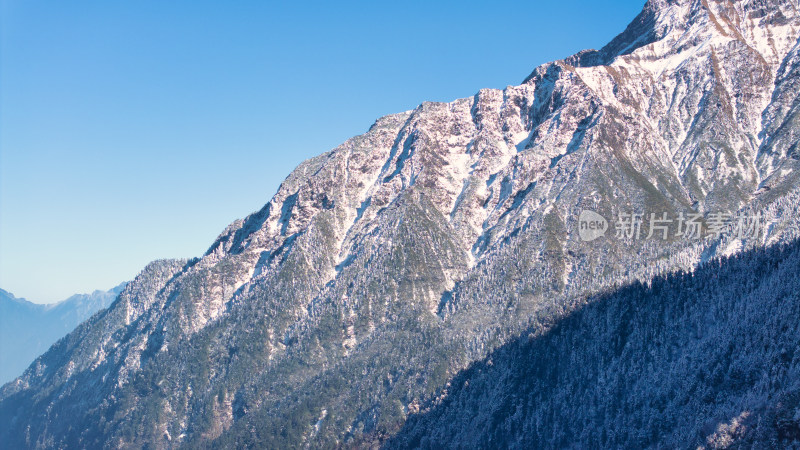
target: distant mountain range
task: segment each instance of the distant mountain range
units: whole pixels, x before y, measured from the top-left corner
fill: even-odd
[[[79,324],[101,309],[108,307],[122,290],[127,283],[123,283],[110,290],[106,291],[97,290],[90,294],[79,294],[54,304],[36,304],[15,296],[7,291],[0,289],[0,384],[4,384],[20,375],[33,361],[59,339],[74,329]]]
[[[590,50],[537,67],[519,85],[487,90],[447,103],[425,102],[413,110],[380,118],[363,134],[297,166],[262,209],[230,224],[198,259],[152,261],[124,289],[111,307],[92,317],[34,361],[20,377],[0,388],[0,441],[12,448],[373,448],[378,446],[481,448],[699,448],[742,444],[750,448],[800,447],[800,354],[797,349],[800,300],[797,290],[800,226],[800,17],[797,0],[650,0],[625,31],[600,50]],[[509,26],[518,26],[520,39],[540,39],[532,22],[509,11]],[[345,105],[309,105],[309,111],[321,120]],[[416,60],[398,62],[404,70],[426,70]],[[479,53],[463,66],[482,64]]]

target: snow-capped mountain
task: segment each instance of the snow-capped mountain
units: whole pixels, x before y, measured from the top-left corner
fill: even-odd
[[[4,384],[18,376],[40,355],[59,339],[75,329],[75,327],[98,311],[109,306],[127,283],[123,283],[107,291],[97,290],[90,294],[76,294],[60,302],[52,304],[36,304],[15,296],[7,291],[0,289],[0,383]]]
[[[792,242],[798,237],[798,214],[800,16],[796,0],[651,0],[627,29],[606,46],[538,67],[520,84],[445,103],[424,103],[414,110],[379,118],[366,133],[298,166],[261,210],[231,224],[200,259],[152,262],[120,293],[119,300],[63,339],[0,392],[1,440],[25,447],[181,445],[309,447],[363,446],[386,441],[412,416],[444,396],[455,374],[522,333],[542,332],[585,305],[595,294],[677,270],[691,270],[714,258],[768,245]],[[583,211],[592,211],[593,225],[607,219],[605,236],[589,241],[580,235]],[[690,237],[689,222],[701,227]]]

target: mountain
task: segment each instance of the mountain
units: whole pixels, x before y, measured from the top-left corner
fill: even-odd
[[[100,310],[109,306],[126,284],[122,284],[108,291],[95,291],[90,294],[79,294],[57,303],[48,305],[31,303],[8,292],[0,289],[0,383],[5,383],[20,375],[36,358],[47,350],[51,345],[74,329],[79,324]]]
[[[385,444],[402,430],[408,418],[434,407],[448,395],[448,385],[461,371],[524,334],[542,333],[577,313],[600,294],[676,272],[699,270],[733,254],[793,243],[800,235],[799,139],[800,15],[795,0],[650,0],[626,30],[601,50],[591,50],[535,68],[522,84],[445,103],[424,103],[416,109],[378,119],[367,132],[297,166],[262,209],[228,226],[200,259],[154,261],[123,289],[114,305],[81,325],[34,362],[20,378],[0,388],[0,440],[14,447],[176,447],[363,447]],[[716,421],[716,410],[699,409],[695,422]],[[643,424],[630,423],[631,430],[646,430]]]

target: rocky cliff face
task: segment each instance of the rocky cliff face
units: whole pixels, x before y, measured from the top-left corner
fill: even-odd
[[[527,327],[547,328],[595,291],[677,269],[690,269],[718,254],[728,254],[757,245],[789,241],[798,237],[798,81],[800,14],[795,1],[650,1],[625,32],[599,51],[588,51],[537,68],[521,84],[446,103],[424,103],[414,110],[381,118],[364,134],[298,166],[263,209],[228,226],[201,259],[153,262],[122,293],[113,306],[69,335],[0,392],[0,406],[5,422],[0,439],[26,446],[77,445],[192,445],[210,442],[324,446],[378,442],[392,434],[424,403],[436,397],[454,374]],[[614,218],[629,213],[701,214],[707,228],[712,214],[761,214],[772,223],[766,233],[748,237],[707,235],[688,240],[671,227],[667,240],[647,240],[647,223],[639,240],[614,237]],[[579,212],[589,209],[609,219],[611,231],[597,241],[585,242],[577,235]]]

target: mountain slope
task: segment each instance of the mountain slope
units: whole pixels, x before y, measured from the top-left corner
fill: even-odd
[[[35,304],[16,297],[0,288],[0,383],[4,384],[18,376],[40,355],[51,345],[99,310],[108,307],[125,285],[123,283],[108,291],[96,291],[90,294],[79,294],[52,305]]]
[[[444,399],[408,421],[405,428],[389,443],[388,448],[566,448],[727,447],[734,443],[743,448],[792,448],[800,444],[800,359],[797,355],[800,317],[800,242],[751,252],[703,266],[691,274],[684,273],[654,279],[650,286],[636,284],[599,296],[548,330],[535,329],[495,351],[453,379]]]
[[[800,17],[796,2],[764,0],[726,2],[652,0],[629,28],[606,47],[538,67],[522,84],[446,103],[424,103],[414,110],[381,118],[364,134],[298,166],[261,210],[228,226],[200,259],[154,262],[124,289],[115,305],[83,325],[39,359],[19,379],[0,389],[1,440],[21,446],[257,445],[326,447],[384,442],[424,403],[438,396],[455,374],[524,330],[550,327],[595,293],[617,285],[681,269],[690,270],[713,257],[798,238],[797,129],[796,87]],[[707,227],[713,213],[760,215],[771,223],[764,233],[740,237],[728,235],[686,239],[671,229],[667,240],[621,240],[612,233],[588,244],[578,237],[578,216],[587,208],[610,219],[626,212],[704,215]]]

